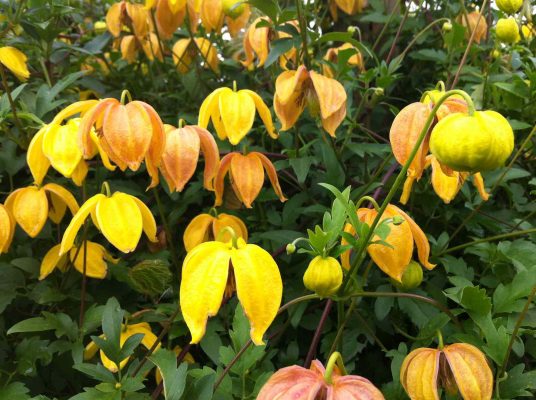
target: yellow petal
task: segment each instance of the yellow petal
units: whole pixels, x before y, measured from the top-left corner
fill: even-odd
[[[5,206],[0,204],[0,254],[7,253],[11,244],[13,238],[14,232],[14,223],[15,223],[10,211]]]
[[[73,247],[74,241],[79,230],[83,224],[90,213],[94,210],[98,203],[106,197],[105,195],[100,193],[95,195],[90,198],[82,205],[69,224],[66,229],[63,236],[61,244],[60,253],[62,255],[68,251]]]
[[[295,123],[303,111],[305,106],[304,82],[308,77],[309,74],[304,66],[300,66],[297,71],[285,71],[279,75],[276,81],[276,92],[274,98],[274,110],[278,118],[282,122],[281,132],[290,129]]]
[[[138,54],[138,43],[136,38],[133,34],[122,37],[120,47],[121,53],[121,57],[130,64],[134,63],[136,61]]]
[[[48,214],[48,200],[45,191],[34,186],[30,186],[21,190],[17,195],[14,201],[13,208],[13,215],[15,220],[28,235],[33,238],[39,234],[47,220]]]
[[[87,246],[87,257],[85,261],[86,265],[86,276],[91,278],[104,279],[107,273],[107,264],[105,260],[105,256],[106,252],[105,248],[101,245],[90,241],[86,241],[80,245],[79,249],[75,248],[71,249],[70,253],[70,259],[74,266],[80,273],[84,274],[84,265],[85,249]]]
[[[219,109],[223,124],[229,140],[232,145],[237,145],[241,140],[249,131],[252,127],[255,116],[255,103],[251,96],[246,92],[242,90],[235,92],[227,88],[227,90],[222,91],[219,97]]]
[[[192,60],[189,54],[188,49],[191,39],[179,39],[174,45],[172,49],[172,56],[174,63],[178,69],[180,73],[184,74],[188,71],[191,64]]]
[[[219,100],[220,94],[224,91],[231,90],[228,88],[218,88],[211,93],[203,102],[200,108],[199,112],[198,125],[202,128],[207,128],[210,120],[212,119],[216,132],[221,140],[224,140],[227,136],[224,126],[222,122],[219,107]]]
[[[33,137],[28,148],[26,157],[29,168],[35,183],[41,185],[45,177],[50,166],[50,162],[43,152],[43,140],[44,134],[47,130],[49,126],[45,125]]]
[[[91,129],[90,133],[89,134],[90,142],[94,145],[94,149],[98,152],[105,167],[107,169],[111,171],[113,171],[117,168],[113,165],[112,165],[107,154],[102,147],[98,137],[94,129]]]
[[[224,15],[222,7],[221,0],[202,0],[200,12],[201,16],[202,24],[208,32],[214,31],[219,32],[223,24]]]
[[[163,155],[165,148],[166,136],[164,126],[162,120],[152,106],[144,102],[139,101],[135,101],[129,104],[135,103],[137,106],[141,106],[145,111],[149,117],[152,130],[149,147],[145,157],[147,172],[151,178],[151,182],[148,188],[155,187],[159,182],[159,175],[158,168],[161,164]]]
[[[138,207],[140,211],[142,219],[143,226],[143,230],[148,239],[152,242],[157,242],[158,240],[156,236],[157,232],[157,228],[155,220],[153,215],[149,208],[140,200],[133,196],[129,196],[134,200]]]
[[[435,268],[436,264],[432,264],[428,261],[430,250],[430,246],[425,234],[420,227],[416,224],[412,218],[403,211],[397,207],[393,205],[389,205],[388,208],[391,208],[405,219],[409,226],[414,240],[417,247],[418,257],[421,264],[426,268],[430,270]]]
[[[190,252],[194,247],[200,244],[209,240],[209,227],[215,218],[208,214],[200,214],[192,219],[186,228],[183,235],[183,241],[185,248],[186,252]],[[218,235],[214,235],[214,239],[216,239]]]
[[[30,74],[28,68],[26,64],[27,59],[26,55],[19,50],[15,48],[10,46],[0,47],[0,63],[16,75],[19,80],[23,81],[27,80]]]
[[[248,233],[246,225],[239,218],[228,214],[220,213],[217,218],[213,219],[212,227],[212,231],[214,239],[225,243],[231,241],[232,237],[231,233],[223,231],[226,227],[232,228],[236,235],[241,238],[247,243],[248,237]]]
[[[97,203],[95,212],[99,227],[106,239],[119,250],[125,253],[135,250],[141,236],[143,225],[142,213],[138,204],[134,199],[134,197],[120,192],[116,192],[110,197],[104,197]]]
[[[266,127],[268,133],[273,139],[277,139],[279,135],[276,132],[274,127],[270,110],[258,94],[250,90],[242,90],[241,92],[247,93],[253,100],[258,113]]]
[[[204,175],[204,187],[208,190],[214,191],[214,180],[218,170],[220,161],[219,150],[212,134],[205,129],[195,126],[191,127],[196,131],[199,137],[201,149],[203,153],[205,162]]]
[[[73,172],[71,178],[73,182],[76,185],[80,187],[83,183],[87,175],[88,171],[88,165],[86,161],[82,160],[81,160]]]
[[[347,98],[345,90],[341,83],[334,79],[328,78],[314,71],[310,71],[309,74],[319,101],[321,114],[322,119],[326,119],[341,109],[345,105]]]
[[[60,223],[64,216],[67,208],[67,206],[63,200],[58,196],[51,192],[48,193],[49,205],[49,212],[48,216],[53,223],[58,224]]]
[[[280,186],[276,170],[274,166],[270,160],[262,153],[254,152],[254,153],[260,160],[276,194],[279,198],[282,203],[288,199],[284,195]]]
[[[440,166],[438,160],[432,155],[430,155],[426,158],[431,161],[432,171],[431,181],[435,192],[444,202],[445,204],[449,204],[456,196],[460,190],[464,182],[459,172],[453,172],[451,176],[445,174]]]
[[[123,6],[123,2],[118,2],[113,4],[108,10],[106,17],[106,23],[107,27],[111,34],[115,37],[119,37],[121,30],[121,15]]]
[[[231,164],[232,159],[238,154],[233,152],[229,153],[222,158],[220,164],[218,171],[214,180],[215,204],[216,207],[222,204],[225,184],[224,183],[225,177],[229,171]]]
[[[79,143],[85,158],[90,158],[94,155],[96,150],[94,141],[92,140],[91,133],[93,130],[93,126],[98,120],[102,126],[103,115],[106,114],[108,110],[111,106],[119,104],[119,102],[115,99],[110,98],[101,100],[89,109],[82,117],[79,128]]]
[[[262,188],[264,181],[264,174],[263,165],[259,157],[254,153],[250,153],[245,156],[236,152],[231,161],[231,174],[233,184],[238,196],[247,208],[251,208],[253,202],[259,194]]]
[[[483,178],[481,174],[477,173],[473,175],[473,183],[474,185],[477,189],[482,200],[487,201],[491,195],[486,191]]]
[[[236,281],[237,295],[251,326],[250,335],[253,342],[257,345],[263,345],[263,335],[275,318],[281,303],[282,295],[282,282],[278,266],[270,254],[259,246],[250,244],[244,245],[243,240],[239,239],[242,244],[238,249],[232,249],[231,260]]]
[[[88,343],[88,344],[85,348],[83,354],[84,361],[91,360],[89,359],[93,358],[99,349],[95,342],[92,341]],[[104,338],[104,336],[100,334],[99,338]]]
[[[157,336],[151,331],[150,325],[146,322],[140,322],[142,323],[132,324],[127,326],[126,332],[131,336],[135,334],[142,334],[144,335],[142,339],[141,343],[146,349],[150,349],[154,344],[157,340]],[[156,350],[160,348],[160,344],[158,344],[155,349]]]
[[[438,380],[439,364],[441,352],[435,349],[421,348],[413,351],[405,358],[401,368],[401,374],[400,381],[409,396],[412,400],[439,400],[437,388]]]
[[[197,246],[188,253],[184,261],[182,271],[182,279],[180,287],[180,304],[183,316],[192,336],[191,343],[198,343],[204,335],[208,317],[216,315],[220,307],[227,281],[229,266],[229,262],[231,255],[228,245],[220,242],[206,242]]]
[[[86,100],[73,103],[68,106],[58,113],[54,118],[50,124],[55,124],[59,125],[66,119],[80,113],[82,117],[87,111],[88,111],[97,105],[100,101],[92,99],[93,100]]]
[[[323,129],[331,135],[329,136],[336,137],[335,131],[344,120],[346,116],[346,100],[341,107],[335,112],[326,118],[322,117],[322,121],[321,119]]]
[[[443,351],[454,377],[459,390],[463,398],[467,400],[491,400],[493,389],[493,375],[485,356],[478,348],[469,344],[461,343],[457,343],[445,347]]]
[[[53,167],[65,177],[70,178],[78,164],[82,159],[82,152],[78,145],[78,129],[80,119],[70,119],[67,124],[61,126],[53,124],[49,125],[43,136],[43,151],[50,161]]]
[[[43,280],[45,278],[61,263],[66,263],[66,259],[64,255],[60,257],[60,245],[58,244],[51,248],[46,254],[41,262],[39,280]]]

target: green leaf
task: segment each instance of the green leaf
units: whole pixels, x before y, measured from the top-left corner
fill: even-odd
[[[273,0],[248,0],[247,3],[261,11],[261,12],[267,16],[273,21],[277,21],[277,18],[280,11],[279,5],[277,1]]]
[[[0,389],[0,399],[19,400],[25,400],[30,399],[29,393],[29,389],[25,387],[23,383],[19,382],[13,382]]]
[[[461,305],[468,310],[481,315],[487,315],[491,310],[491,299],[487,295],[485,290],[478,287],[466,287],[462,290],[461,301]]]
[[[514,399],[518,397],[534,397],[530,390],[536,390],[536,370],[524,372],[525,366],[524,364],[518,364],[507,372],[507,380],[500,382],[500,390],[501,398],[508,399]]]
[[[54,322],[43,317],[34,317],[19,322],[11,327],[7,332],[8,335],[15,333],[28,332],[36,332],[49,330],[57,328]]]
[[[187,363],[183,362],[177,369],[177,362],[175,352],[161,348],[150,356],[149,360],[157,366],[162,376],[163,380],[164,394],[166,400],[179,400],[184,391],[186,381],[187,369]]]

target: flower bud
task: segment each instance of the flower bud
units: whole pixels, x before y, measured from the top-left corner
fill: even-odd
[[[224,14],[234,19],[238,18],[244,11],[246,7],[244,3],[240,1],[234,0],[223,0],[222,2],[222,6]]]
[[[349,27],[348,25],[347,32],[353,34],[359,29],[355,26],[351,25]]]
[[[343,274],[341,265],[334,257],[326,257],[316,256],[310,263],[303,277],[303,281],[306,288],[316,293],[321,297],[328,297],[336,293],[342,283]]]
[[[512,44],[518,42],[520,39],[519,27],[516,21],[512,16],[508,18],[503,18],[498,20],[496,27],[496,35],[498,39],[502,42]]]
[[[522,6],[523,4],[523,0],[496,0],[496,4],[499,9],[504,12],[508,14],[513,14],[517,12]]]
[[[401,283],[393,279],[391,279],[392,284],[398,288],[404,290],[411,290],[417,288],[422,283],[423,277],[423,271],[421,265],[415,261],[411,261],[406,268],[402,276]]]
[[[95,33],[100,34],[104,33],[107,29],[107,25],[105,21],[98,21],[94,23],[94,29]]]
[[[295,253],[296,249],[296,245],[293,243],[288,243],[286,247],[286,253],[290,255],[291,254]]]
[[[442,27],[442,30],[445,32],[449,32],[451,31],[453,27],[451,22],[445,22]]]
[[[146,260],[139,263],[129,270],[128,274],[130,285],[137,291],[143,294],[151,296],[157,296],[162,294],[169,286],[172,276],[167,263],[161,260]]]

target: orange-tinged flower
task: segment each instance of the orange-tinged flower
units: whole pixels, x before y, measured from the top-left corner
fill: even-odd
[[[73,246],[77,234],[87,218],[90,214],[95,226],[99,229],[109,242],[122,252],[127,253],[135,250],[143,231],[150,241],[157,242],[156,234],[157,232],[156,223],[150,210],[142,201],[128,194],[116,191],[113,195],[99,193],[88,199],[76,213],[66,229],[61,242],[60,255],[67,253]]]
[[[195,126],[185,126],[178,129],[170,125],[165,125],[166,137],[166,143],[164,152],[162,156],[162,161],[160,169],[171,191],[182,191],[186,183],[190,180],[194,173],[198,163],[200,151],[202,151],[205,159],[204,180],[204,187],[209,190],[214,190],[214,186],[213,181],[218,169],[220,160],[218,148],[213,136],[205,129]]]
[[[142,38],[146,36],[150,30],[150,16],[148,10],[140,4],[132,3],[125,1],[121,1],[113,4],[109,9],[106,15],[106,24],[109,31],[114,37],[119,37],[123,29],[132,27],[134,33],[138,38]]]
[[[295,365],[283,368],[274,373],[261,389],[256,400],[272,400],[276,399],[287,400],[312,400],[317,399],[340,400],[384,400],[382,393],[368,380],[360,376],[350,375],[343,376],[336,367],[333,371],[330,378],[326,379],[326,370],[319,360],[314,360],[311,365],[310,369]]]
[[[15,227],[16,222],[8,209],[4,205],[0,204],[0,255],[8,252],[14,235]]]
[[[251,208],[252,202],[257,198],[263,185],[265,170],[276,194],[282,202],[287,200],[283,194],[281,189],[275,168],[269,159],[261,153],[257,152],[252,152],[246,155],[235,152],[231,152],[222,158],[218,172],[216,176],[214,186],[216,198],[215,203],[216,207],[223,203],[224,183],[224,178],[228,173],[230,176],[232,187],[236,195],[247,208]]]
[[[458,390],[464,400],[490,400],[493,392],[493,375],[485,356],[478,348],[469,344],[461,343],[446,345],[443,349],[419,348],[413,351],[405,358],[400,370],[400,381],[409,396],[412,400],[439,400],[438,386],[442,386],[450,393],[455,395]]]
[[[213,31],[220,32],[225,22],[229,30],[229,33],[234,37],[245,27],[251,14],[251,10],[248,4],[244,4],[244,7],[239,9],[243,11],[238,15],[233,17],[225,15],[223,7],[222,0],[202,0],[200,11],[201,22],[207,32],[211,32]]]
[[[431,112],[430,106],[419,102],[408,105],[402,109],[395,118],[390,129],[390,141],[393,153],[399,164],[405,165],[422,131]],[[406,204],[409,198],[414,181],[420,179],[425,167],[425,160],[429,150],[429,133],[420,146],[416,155],[411,163],[407,172],[407,176],[400,201],[402,204]]]
[[[12,72],[19,80],[24,81],[28,79],[30,74],[27,65],[27,56],[19,50],[13,47],[9,46],[0,47],[0,64],[1,64]]]
[[[456,113],[468,113],[468,106],[463,96],[455,94],[448,97],[442,104],[436,113],[436,117],[438,121],[446,117],[451,114]],[[439,81],[438,87],[441,89],[437,89],[426,91],[421,102],[424,104],[430,105],[433,108],[437,102],[441,99],[446,92],[445,91],[444,83]]]
[[[194,40],[187,38],[179,39],[174,45],[172,50],[173,60],[180,73],[187,73],[190,69],[192,63],[198,54],[204,62],[204,66],[217,73],[219,72],[219,61],[216,47],[206,38],[194,38]]]
[[[107,272],[107,261],[116,264],[119,260],[112,257],[108,251],[101,245],[87,240],[85,244],[82,243],[79,247],[74,247],[66,254],[60,255],[60,244],[53,246],[45,255],[41,263],[39,280],[44,279],[57,268],[65,272],[71,264],[81,273],[84,273],[84,260],[85,248],[87,248],[86,267],[86,276],[98,279],[105,279]]]
[[[276,316],[282,299],[282,282],[278,266],[272,257],[267,251],[256,245],[246,243],[243,239],[235,237],[231,242],[225,243],[216,241],[204,242],[195,247],[187,254],[182,267],[182,278],[180,288],[180,304],[183,316],[192,336],[191,343],[198,343],[204,336],[208,318],[217,314],[221,304],[230,274],[231,265],[236,286],[237,296],[251,325],[250,336],[255,345],[264,345],[263,338],[264,334]]]
[[[139,38],[133,35],[125,35],[120,40],[121,57],[129,63],[134,63],[138,58],[139,52],[141,49],[150,61],[154,61],[155,58],[162,62],[163,61],[163,57],[159,43],[156,34],[151,32],[146,36],[142,38]]]
[[[351,55],[348,60],[347,63],[349,66],[358,68],[361,72],[365,71],[363,57],[360,51],[354,46],[349,43],[345,43],[339,47],[329,48],[324,56],[324,60],[328,61],[331,63],[337,64],[338,60],[338,55],[340,51],[350,50],[350,49],[355,51],[355,54]],[[334,72],[331,66],[326,63],[322,64],[322,69],[323,75],[329,78],[334,78]]]
[[[144,102],[138,101],[132,101],[125,105],[113,98],[107,98],[100,101],[85,113],[80,124],[79,134],[84,158],[91,157],[95,152],[95,146],[90,134],[93,127],[97,133],[100,144],[108,156],[123,171],[127,168],[136,171],[145,158],[147,170],[152,179],[150,188],[158,184],[158,170],[165,147],[165,133],[162,121],[152,106]]]
[[[274,109],[282,125],[282,132],[292,128],[303,111],[307,104],[312,114],[315,117],[319,110],[323,128],[332,136],[335,137],[335,131],[344,119],[346,115],[346,104],[347,96],[344,87],[338,81],[313,71],[307,71],[306,67],[302,65],[296,70],[283,71],[276,80],[276,90],[274,98]]]
[[[232,233],[225,229],[228,227],[232,229],[236,236],[241,238],[247,242],[248,238],[248,232],[246,226],[241,219],[233,215],[221,213],[215,216],[208,214],[201,214],[192,219],[186,228],[183,237],[183,242],[187,253],[196,246],[204,242],[213,241],[229,242],[232,238]]]
[[[371,242],[367,248],[369,255],[382,271],[395,280],[401,282],[402,277],[405,270],[410,263],[413,253],[415,241],[417,248],[418,258],[421,264],[430,271],[436,266],[428,261],[430,246],[425,234],[409,215],[394,205],[389,204],[381,217],[380,222],[397,217],[403,219],[403,222],[399,224],[394,224],[393,221],[389,222],[390,231],[385,240],[389,246],[379,243],[371,243],[381,239],[376,235],[373,236]],[[360,208],[357,213],[359,220],[371,226],[378,213],[375,209]],[[342,266],[348,270],[350,267],[350,251],[347,251],[341,255]],[[349,223],[345,228],[345,232],[356,234],[353,228]],[[342,244],[347,244],[344,239]]]
[[[368,6],[368,0],[330,0],[333,2],[344,12],[349,15],[354,15],[358,13],[361,13],[364,8]]]
[[[457,22],[464,26],[466,29],[465,35],[468,40],[472,34],[473,30],[477,29],[473,40],[479,44],[482,40],[487,38],[488,24],[487,26],[486,18],[481,13],[477,11],[473,11],[466,15],[462,14],[458,16]]]
[[[291,37],[288,33],[280,31],[275,31],[269,27],[265,26],[256,26],[260,21],[271,22],[267,17],[259,17],[252,22],[248,27],[243,38],[243,48],[246,58],[242,63],[245,67],[250,68],[257,57],[257,67],[263,66],[266,61],[270,51],[270,43],[272,39]],[[285,69],[288,61],[296,62],[297,51],[294,47],[279,57],[279,61],[281,68]],[[298,30],[298,25],[297,21],[290,21],[286,24],[293,24]]]
[[[274,128],[270,110],[258,94],[250,90],[235,90],[225,87],[215,90],[205,99],[200,107],[198,124],[202,129],[207,127],[211,119],[218,136],[221,140],[228,139],[231,144],[236,145],[245,137],[252,127],[255,117],[256,110],[263,121],[268,133],[275,140],[278,136]]]
[[[471,173],[454,171],[444,167],[439,162],[433,155],[428,155],[426,159],[426,166],[432,165],[432,173],[431,180],[435,193],[448,205],[456,196]],[[489,193],[486,192],[483,179],[481,173],[475,173],[473,176],[473,182],[483,200],[486,201],[489,199]]]
[[[127,324],[129,325],[122,324],[119,341],[122,348],[127,339],[136,334],[144,334],[141,343],[146,349],[151,349],[153,345],[158,341],[157,336],[153,333],[149,324],[145,322],[134,324]],[[100,356],[102,364],[109,370],[113,372],[118,372],[118,366],[107,357],[101,349],[100,351]],[[94,357],[96,353],[99,349],[95,342],[91,341],[84,350],[84,360],[88,360]],[[119,363],[119,369],[122,369],[128,362],[131,357],[127,357]],[[158,343],[154,350],[157,350],[162,346]],[[103,334],[100,338],[104,338]]]
[[[187,0],[158,0],[155,13],[156,26],[160,35],[163,39],[170,39],[175,31],[182,25],[186,14]]]
[[[36,237],[41,231],[48,217],[57,225],[63,218],[68,207],[73,215],[79,210],[78,203],[72,194],[67,190],[59,185],[53,183],[49,183],[43,186],[30,186],[13,191],[7,198],[5,202],[5,206],[13,216],[13,220],[32,238]]]

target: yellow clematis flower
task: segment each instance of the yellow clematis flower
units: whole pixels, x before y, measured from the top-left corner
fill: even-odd
[[[129,325],[122,324],[122,327],[120,335],[120,345],[123,346],[127,339],[136,334],[142,334],[144,335],[142,339],[141,344],[149,350],[157,340],[157,336],[153,333],[149,324],[145,322],[135,324],[127,324]],[[96,353],[99,349],[96,343],[92,341],[86,347],[84,351],[84,360],[88,360],[94,357]],[[102,350],[100,350],[100,358],[103,365],[105,367],[112,372],[118,372],[117,365],[109,359],[106,356]],[[130,356],[120,362],[119,369],[122,369],[129,362]],[[156,346],[155,350],[157,350],[161,347],[160,343]]]
[[[448,170],[448,175],[445,171],[445,167],[441,165],[434,155],[428,155],[426,159],[426,167],[431,165],[432,169],[432,173],[431,180],[434,191],[446,204],[449,204],[456,196],[471,173]],[[485,201],[489,200],[489,193],[486,192],[483,179],[481,173],[475,173],[473,176],[473,182],[479,193],[481,198]]]
[[[418,258],[421,264],[426,268],[430,270],[436,267],[428,261],[430,246],[426,236],[419,226],[406,213],[396,206],[389,203],[379,222],[396,217],[402,218],[403,222],[400,224],[389,223],[390,232],[385,240],[391,247],[381,244],[369,244],[367,250],[369,255],[379,268],[390,277],[399,282],[402,282],[402,277],[412,258],[415,243],[417,247]],[[377,215],[376,209],[360,208],[357,213],[359,220],[371,226]],[[350,269],[350,259],[351,251],[347,251],[341,255],[342,266],[346,269]],[[354,235],[355,231],[351,225],[347,224],[344,231]],[[373,235],[371,242],[381,239],[377,235]],[[348,244],[344,239],[341,244]]]
[[[215,216],[208,214],[201,214],[193,218],[187,226],[183,235],[183,241],[186,251],[188,252],[201,243],[209,241],[218,241],[226,243],[232,239],[232,234],[226,230],[227,227],[231,228],[237,237],[241,238],[247,242],[248,238],[248,231],[246,226],[243,221],[236,216],[224,213],[220,213]]]
[[[282,281],[277,264],[268,252],[256,245],[248,244],[241,238],[234,238],[232,242],[224,243],[215,241],[202,243],[191,250],[185,258],[182,269],[182,279],[180,289],[180,304],[183,316],[192,336],[191,343],[197,343],[204,337],[208,317],[216,315],[220,307],[230,272],[231,267],[235,280],[237,295],[251,326],[250,337],[256,345],[263,345],[263,335],[275,318],[282,299]]]
[[[139,101],[132,101],[125,105],[121,102],[113,98],[107,98],[99,101],[84,114],[80,123],[79,134],[84,158],[88,158],[96,152],[95,145],[90,133],[94,127],[99,139],[100,145],[111,160],[123,171],[128,168],[136,172],[145,158],[147,170],[152,179],[150,187],[158,185],[158,170],[165,147],[165,133],[162,121],[153,107],[146,103]]]
[[[73,246],[77,233],[90,214],[94,224],[112,245],[124,253],[132,252],[137,246],[143,231],[151,242],[156,242],[156,223],[150,210],[142,201],[128,194],[116,191],[113,195],[99,193],[88,199],[74,216],[64,233],[61,243],[60,255],[66,254]]]
[[[231,152],[222,158],[214,183],[214,189],[216,197],[215,206],[219,206],[223,203],[224,183],[225,176],[229,174],[231,178],[232,186],[235,193],[240,200],[247,208],[251,208],[252,202],[257,198],[263,185],[264,179],[264,172],[266,172],[276,194],[282,202],[287,200],[283,194],[279,182],[275,168],[271,162],[264,154],[257,152],[252,152],[246,155],[235,152]]]
[[[77,201],[69,191],[61,186],[53,183],[49,183],[43,186],[34,185],[23,188],[17,189],[8,196],[5,202],[5,206],[11,214],[15,222],[32,238],[36,237],[41,231],[48,217],[55,223],[59,224],[63,218],[68,207],[73,216],[78,212],[79,208]]]
[[[114,3],[109,9],[106,15],[106,23],[108,31],[115,37],[119,37],[124,28],[129,28],[130,25],[133,29],[133,33],[139,38],[144,38],[149,32],[151,30],[150,15],[147,9],[140,4],[132,3],[125,1],[121,1],[117,3]]]
[[[483,40],[487,38],[488,26],[485,16],[482,16],[480,12],[474,11],[467,14],[467,18],[464,14],[460,14],[457,18],[457,22],[465,27],[465,36],[468,40],[471,36],[473,31],[476,27],[476,32],[474,38],[474,42],[478,44]]]
[[[107,274],[107,261],[116,264],[119,260],[112,257],[108,251],[100,244],[86,240],[85,246],[83,243],[78,247],[74,247],[66,254],[60,255],[60,249],[61,245],[55,245],[45,255],[41,263],[39,281],[45,278],[57,268],[65,272],[71,263],[80,273],[84,274],[84,261],[85,247],[87,247],[86,268],[86,276],[98,279],[104,279]]]
[[[400,381],[411,400],[420,400],[439,399],[438,386],[442,386],[451,395],[455,396],[459,391],[463,400],[490,400],[493,392],[493,375],[485,356],[479,349],[472,345],[464,343],[454,343],[441,349],[419,348],[408,354],[404,360],[400,372]]]
[[[258,94],[250,90],[245,89],[237,91],[235,86],[234,90],[224,87],[215,90],[205,99],[200,107],[198,125],[206,129],[211,119],[218,136],[221,140],[228,139],[231,144],[236,145],[245,137],[252,127],[255,117],[255,111],[256,109],[265,126],[269,135],[276,140],[278,136],[274,127],[270,110]]]
[[[0,254],[8,253],[14,235],[15,227],[16,222],[8,209],[4,205],[0,204]]]
[[[289,37],[292,35],[281,31],[276,31],[266,26],[257,27],[257,24],[262,21],[271,22],[267,17],[259,17],[250,24],[245,33],[243,39],[243,48],[246,58],[242,63],[247,68],[252,68],[255,58],[257,58],[257,67],[263,66],[267,59],[270,51],[270,44],[271,40]],[[286,69],[287,62],[291,60],[294,65],[296,62],[297,52],[294,47],[279,57],[279,64],[282,69]],[[286,23],[293,25],[299,32],[299,26],[297,21],[293,20]]]
[[[243,3],[244,7],[240,7],[238,15],[232,16],[224,14],[223,0],[202,0],[200,7],[200,14],[201,22],[206,31],[209,32],[215,31],[220,32],[225,23],[232,37],[237,36],[240,31],[245,27],[251,14],[251,9],[247,3]]]
[[[198,163],[200,151],[202,151],[205,159],[204,181],[204,185],[207,190],[214,190],[214,186],[213,181],[218,169],[220,161],[218,148],[213,136],[205,129],[195,126],[185,126],[177,129],[170,125],[166,125],[166,143],[164,152],[162,156],[162,161],[160,169],[169,187],[172,192],[176,191],[181,192],[184,188],[185,184],[190,180],[194,173]]]
[[[216,73],[219,73],[219,61],[216,47],[206,38],[194,38],[193,41],[189,38],[185,38],[183,39],[179,39],[174,45],[172,51],[173,60],[179,72],[183,74],[188,72],[196,56],[199,54],[204,62],[204,68],[209,68]]]
[[[330,0],[330,8],[335,7],[335,12],[337,7],[347,14],[350,15],[354,15],[362,12],[364,8],[368,6],[368,0]],[[336,19],[336,17],[333,18]]]
[[[170,39],[173,35],[173,34],[182,24],[186,15],[187,1],[185,0],[160,0],[156,3],[155,20],[159,35],[164,39]]]
[[[0,64],[1,64],[12,72],[19,80],[24,81],[28,79],[30,74],[27,65],[27,56],[19,50],[10,46],[0,47]]]
[[[274,110],[282,125],[281,130],[285,131],[292,128],[307,105],[312,116],[320,115],[323,129],[335,138],[335,132],[346,116],[346,104],[347,96],[344,87],[338,81],[313,71],[307,71],[306,67],[302,65],[296,70],[283,71],[276,80],[276,90],[274,98]]]
[[[351,55],[347,62],[349,66],[357,68],[362,73],[365,69],[364,64],[363,57],[360,51],[354,46],[349,43],[345,43],[339,47],[329,48],[327,51],[323,59],[331,63],[338,64],[338,52],[351,49],[357,53]],[[329,64],[322,64],[322,69],[323,75],[329,78],[334,78],[334,72],[332,68]]]

